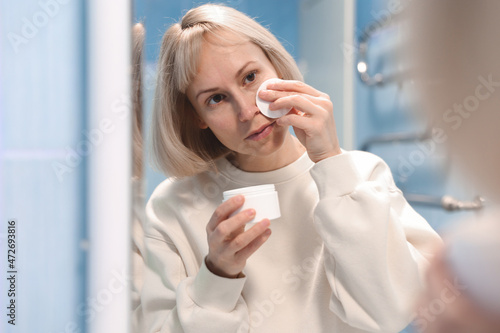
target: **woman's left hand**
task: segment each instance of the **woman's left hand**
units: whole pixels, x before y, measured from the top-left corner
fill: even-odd
[[[340,154],[341,152],[336,131],[335,122],[333,114],[333,105],[328,95],[317,90],[301,81],[288,80],[285,80],[267,85],[267,90],[263,90],[259,93],[259,97],[263,99],[272,102],[269,109],[274,110],[285,108],[292,110],[289,113],[276,121],[277,126],[293,126],[296,135],[299,140],[306,148],[310,159],[316,163],[326,158]]]

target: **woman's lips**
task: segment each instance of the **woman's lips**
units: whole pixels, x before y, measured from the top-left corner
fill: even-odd
[[[272,123],[265,127],[259,132],[253,134],[247,137],[246,140],[258,141],[268,136],[272,131],[274,127],[275,122],[272,122]]]

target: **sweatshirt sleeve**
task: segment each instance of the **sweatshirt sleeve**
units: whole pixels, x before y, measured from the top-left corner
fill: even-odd
[[[398,332],[411,322],[412,306],[423,285],[423,272],[434,248],[441,240],[437,234],[420,215],[412,209],[394,183],[389,167],[378,157],[369,153],[353,151],[343,153],[318,162],[311,170],[311,174],[318,188],[319,200],[314,213],[314,223],[325,244],[324,264],[328,280],[332,290],[330,301],[330,310],[351,326],[373,332]]]
[[[220,277],[210,272],[203,261],[197,273],[190,276],[186,270],[186,264],[192,265],[192,262],[185,263],[179,251],[180,247],[177,238],[175,242],[161,231],[156,234],[150,230],[145,236],[145,262],[144,283],[141,295],[141,315],[143,332],[182,333],[195,333],[246,332],[242,326],[248,319],[248,310],[242,296],[242,290],[245,283],[246,277],[231,279]],[[147,214],[149,226],[162,224],[149,206]]]

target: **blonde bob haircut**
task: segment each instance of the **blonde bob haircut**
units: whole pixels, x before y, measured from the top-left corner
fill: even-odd
[[[152,119],[151,141],[153,164],[168,176],[181,177],[191,176],[210,169],[215,170],[214,160],[231,152],[216,137],[209,128],[201,129],[197,124],[196,114],[186,95],[186,90],[197,73],[199,58],[205,35],[209,33],[223,40],[223,32],[229,32],[252,42],[261,48],[270,61],[281,78],[291,80],[304,80],[293,58],[269,31],[251,18],[232,8],[222,5],[206,4],[188,11],[179,23],[173,24],[163,35],[158,64],[158,75]]]

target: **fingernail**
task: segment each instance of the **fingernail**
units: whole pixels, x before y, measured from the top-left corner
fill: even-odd
[[[262,224],[267,227],[268,226],[270,225],[270,221],[269,219],[265,219],[261,221]]]
[[[253,209],[251,209],[247,211],[248,215],[251,216],[255,215],[255,210]]]
[[[236,199],[236,203],[241,203],[243,200],[243,196],[241,195],[237,195],[235,201]]]

